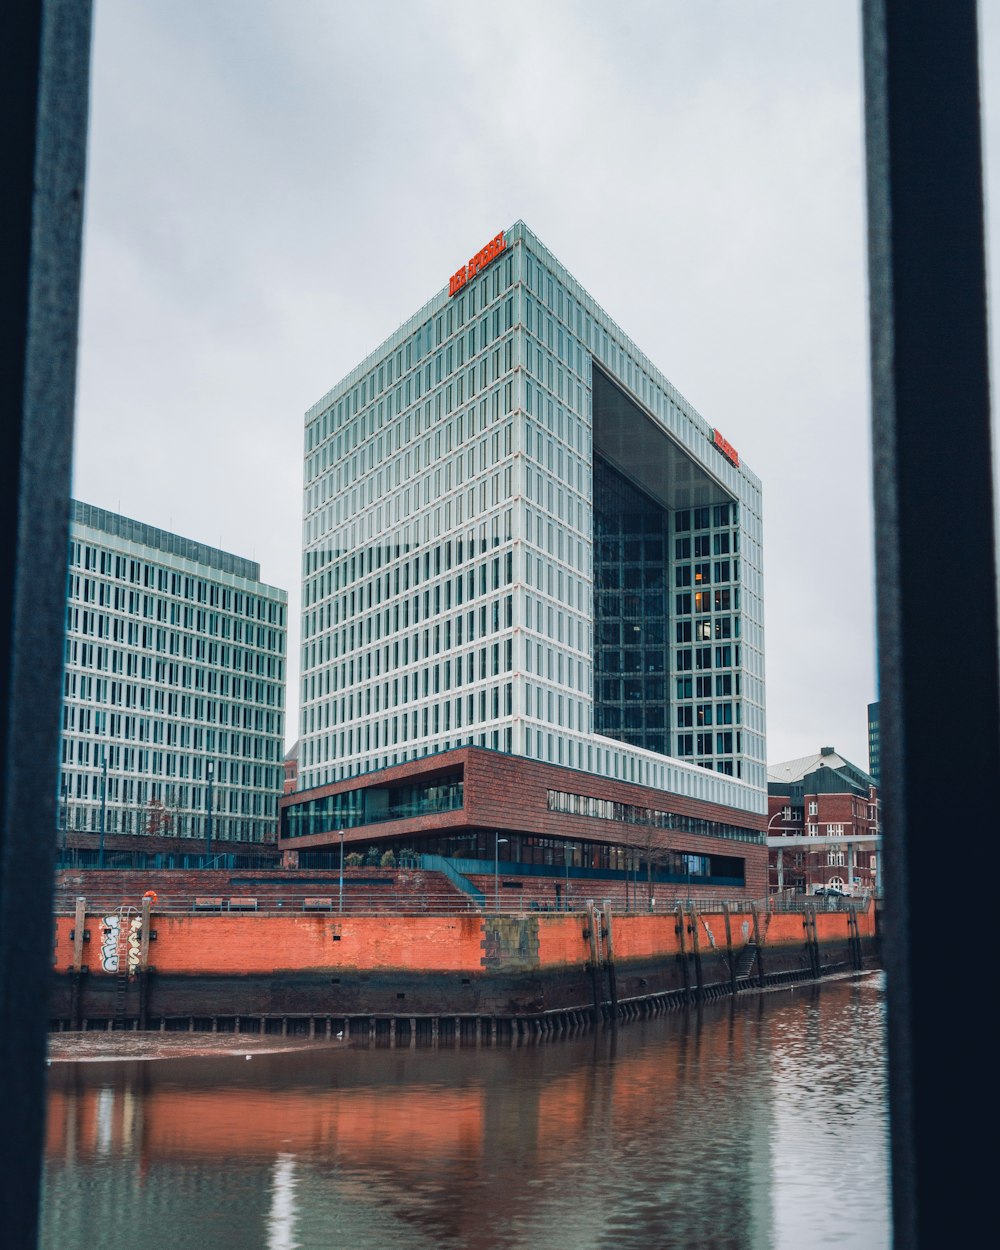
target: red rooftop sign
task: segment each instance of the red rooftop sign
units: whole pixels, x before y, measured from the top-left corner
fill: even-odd
[[[490,263],[505,249],[506,244],[503,232],[500,232],[452,276],[449,283],[449,294],[453,296]]]
[[[738,453],[734,446],[726,439],[722,435],[717,429],[712,429],[712,441],[714,446],[733,464],[738,467],[740,462]]]

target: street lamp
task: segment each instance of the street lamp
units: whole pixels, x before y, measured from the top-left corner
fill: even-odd
[[[340,834],[340,855],[339,878],[339,912],[342,913],[343,909],[343,888],[344,880],[343,876],[344,868],[344,847],[345,831],[341,827]]]
[[[106,824],[106,801],[107,779],[107,761],[106,752],[102,750],[102,768],[101,801],[100,833],[99,844],[99,868],[103,869],[105,865],[104,845]]]
[[[778,847],[776,853],[776,865],[777,879],[776,892],[780,895],[783,889],[783,847]],[[766,844],[773,822],[784,814],[784,809],[779,807],[768,821],[765,831],[765,844]],[[769,888],[769,868],[768,870],[768,890]],[[768,852],[768,863],[770,862]]]
[[[207,803],[206,826],[206,859],[205,868],[209,867],[211,862],[212,823],[213,803],[213,764],[209,761],[206,766],[207,776]]]
[[[500,839],[497,831],[495,831],[495,870],[494,874],[495,882],[495,910],[499,910],[499,889],[498,876],[499,854],[499,844],[509,842],[506,838]]]

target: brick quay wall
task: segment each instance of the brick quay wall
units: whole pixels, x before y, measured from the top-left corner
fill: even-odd
[[[360,1028],[433,1036],[445,1029],[497,1036],[500,1025],[545,1029],[597,1019],[650,1013],[685,1003],[878,964],[875,904],[827,910],[819,902],[788,913],[754,905],[747,910],[693,906],[649,914],[619,914],[610,905],[569,912],[502,914],[476,911],[431,915],[340,915],[222,910],[205,913],[157,912],[154,900],[123,911],[90,908],[81,896],[73,914],[56,916],[50,1008],[52,1028],[123,1028],[328,1033]]]

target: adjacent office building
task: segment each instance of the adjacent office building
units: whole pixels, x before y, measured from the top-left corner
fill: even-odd
[[[880,785],[880,703],[876,701],[868,705],[867,725],[868,729],[868,739],[869,773],[876,785]]]
[[[287,592],[261,583],[258,563],[74,500],[71,507],[60,783],[61,826],[68,845],[90,849],[103,824],[109,846],[167,847],[210,836],[214,846],[275,841],[282,784],[287,613]],[[143,834],[142,844],[123,840]]]
[[[433,299],[307,412],[305,426],[303,606],[299,793],[283,800],[286,845],[320,847],[347,828],[392,841],[416,833],[405,817],[442,811],[470,842],[487,826],[510,825],[467,791],[470,750],[537,765],[538,800],[511,835],[537,838],[550,812],[575,813],[574,839],[603,846],[634,841],[635,830],[610,830],[589,807],[616,799],[633,813],[610,819],[669,831],[702,817],[748,847],[760,846],[766,802],[760,483],[722,432],[705,421],[522,222],[482,247]],[[504,839],[508,859],[526,849],[514,839]],[[590,864],[609,857],[594,850],[581,857]]]

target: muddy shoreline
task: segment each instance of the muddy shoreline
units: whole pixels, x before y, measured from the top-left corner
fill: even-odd
[[[210,1056],[231,1057],[261,1055],[295,1051],[339,1048],[344,1044],[338,1041],[212,1033],[177,1033],[89,1030],[85,1032],[65,1031],[48,1035],[47,1060],[48,1065],[64,1063],[152,1060]]]

